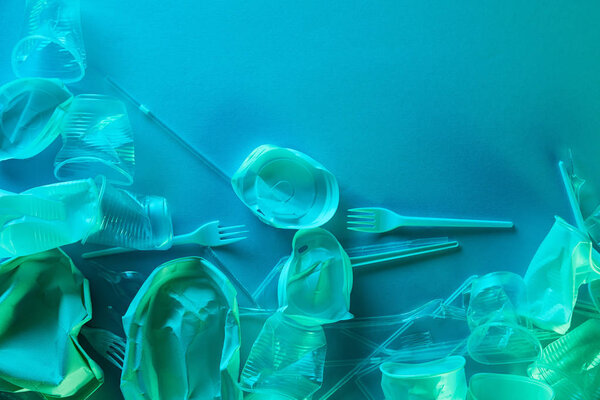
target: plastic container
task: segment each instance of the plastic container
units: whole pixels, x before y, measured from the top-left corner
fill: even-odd
[[[72,96],[68,90],[61,81],[54,79],[28,78],[15,80],[0,87],[0,133],[2,142],[0,148],[0,160],[13,159],[23,159],[35,156],[52,143],[59,133],[55,126],[60,119],[54,114],[57,107],[62,104],[68,104]]]
[[[243,390],[255,393],[260,399],[281,398],[304,399],[309,398],[321,387],[326,355],[326,340],[323,328],[319,326],[309,327],[299,324],[278,312],[268,318],[252,347],[241,376],[240,385]]]
[[[110,96],[85,94],[74,97],[72,102],[62,110],[64,116],[59,126],[59,130],[62,137],[63,145],[56,157],[54,165],[54,174],[58,180],[67,180],[87,178],[93,178],[99,175],[105,176],[108,181],[114,184],[130,185],[133,181],[135,163],[133,134],[125,105],[119,100]]]
[[[438,360],[417,364],[396,363],[386,362],[381,365],[382,379],[381,384],[386,400],[464,400],[467,392],[467,386],[464,369],[465,359],[459,356],[453,356]]]
[[[327,231],[319,228],[298,231],[294,237],[292,255],[283,267],[280,277],[278,287],[279,306],[285,315],[305,325],[321,325],[347,319],[354,317],[349,311],[350,305],[350,297],[353,281],[352,266],[349,258],[335,237]]]
[[[317,227],[326,223],[336,212],[339,201],[339,189],[335,177],[319,163],[307,155],[295,150],[268,145],[262,145],[254,150],[242,164],[231,180],[235,193],[250,210],[263,222],[274,227],[286,229],[304,229]]]
[[[12,55],[12,65],[14,73],[19,77],[33,77],[56,78],[60,79],[66,83],[76,82],[82,79],[85,73],[86,65],[86,55],[82,35],[80,19],[80,0],[25,0],[25,18],[21,38],[15,46]]]
[[[467,344],[468,353],[472,359],[482,364],[491,365],[520,363],[534,361],[540,356],[542,349],[540,341],[532,331],[522,326],[508,323],[496,322],[492,322],[480,326],[474,329],[469,336]]]
[[[469,382],[469,387],[467,399],[472,400],[550,400],[554,399],[554,393],[551,387],[543,383],[523,376],[504,374],[480,373],[472,376]]]
[[[173,234],[172,221],[166,198],[160,196],[144,195],[132,193],[123,189],[116,188],[106,182],[102,177],[96,179],[98,186],[102,188],[100,194],[101,223],[98,231],[91,235],[87,241],[91,243],[130,248],[141,250],[155,250],[171,245]]]

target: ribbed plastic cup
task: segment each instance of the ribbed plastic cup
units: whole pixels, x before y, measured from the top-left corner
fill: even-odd
[[[79,81],[84,77],[86,66],[86,57],[81,28],[80,17],[80,0],[26,0],[25,18],[21,38],[15,46],[12,55],[12,65],[14,73],[19,77],[34,77],[57,78],[67,83]]]
[[[26,78],[13,81],[0,87],[0,160],[13,159],[23,159],[35,156],[46,148],[56,138],[59,133],[55,128],[58,121],[55,111],[59,105],[68,103],[72,96],[63,83],[56,79]]]
[[[173,233],[171,216],[167,201],[164,197],[147,195],[141,195],[113,187],[99,177],[96,181],[99,187],[102,187],[100,195],[101,224],[99,230],[88,238],[87,242],[99,244],[145,250],[155,250],[171,244]]]
[[[431,362],[416,364],[397,363],[387,362],[382,364],[380,368],[382,375],[381,385],[385,396],[385,400],[464,400],[467,392],[467,386],[464,369],[465,359],[459,356],[453,356]]]
[[[59,130],[64,144],[56,157],[54,165],[54,172],[57,180],[68,180],[95,177],[102,174],[110,183],[129,185],[133,182],[134,167],[135,163],[133,134],[125,105],[119,100],[110,96],[85,94],[74,97],[73,101],[63,109],[64,117],[60,123]]]
[[[275,398],[287,398],[300,399],[311,398],[312,394],[320,388],[323,381],[323,375],[326,352],[326,340],[323,328],[319,326],[311,327],[302,326],[279,312],[268,318],[253,345],[241,375],[240,384],[243,390],[265,395],[261,398],[269,399],[271,395]]]
[[[554,399],[554,393],[552,388],[546,384],[523,376],[504,374],[480,373],[472,376],[469,383],[469,387],[467,399],[472,400],[550,400]]]
[[[33,254],[86,239],[91,233],[96,231],[100,225],[99,190],[95,183],[91,180],[81,180],[37,187],[19,194],[1,193],[0,199],[0,257],[12,257]]]

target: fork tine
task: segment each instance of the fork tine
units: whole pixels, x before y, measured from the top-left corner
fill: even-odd
[[[362,227],[356,227],[348,226],[347,229],[350,230],[361,232],[372,232],[374,231],[374,227],[366,227],[368,226]]]
[[[241,229],[245,228],[245,225],[235,225],[237,226],[220,227],[219,226],[219,231],[221,232],[234,229]]]
[[[373,214],[375,213],[375,209],[373,208],[351,208],[353,209],[348,209],[349,212],[362,213],[369,213]]]
[[[357,226],[373,226],[375,225],[375,221],[373,220],[348,220],[347,223],[348,225]]]
[[[214,245],[213,247],[225,245],[237,242],[248,238],[245,236],[243,237],[235,238],[220,240],[218,245]]]
[[[116,353],[109,351],[108,350],[106,359],[118,368],[122,369],[124,364],[124,357],[120,357],[120,355]]]
[[[375,219],[375,215],[371,214],[348,214],[347,217],[348,219],[367,220],[373,220]]]
[[[223,233],[219,234],[220,239],[229,238],[230,238],[233,236],[241,234],[249,233],[249,231],[245,230],[247,231],[239,231],[235,232]]]

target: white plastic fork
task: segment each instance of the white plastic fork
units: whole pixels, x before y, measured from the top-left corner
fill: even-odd
[[[123,368],[125,355],[126,343],[123,338],[107,330],[82,326],[81,333],[86,339],[95,351],[104,358],[119,369]]]
[[[465,228],[513,228],[513,222],[509,221],[500,221],[460,219],[413,217],[403,216],[385,208],[373,207],[371,208],[359,208],[349,209],[348,220],[348,229],[362,232],[381,233],[390,231],[400,227],[408,226],[419,227],[442,227]]]
[[[202,246],[211,247],[216,247],[230,244],[247,238],[244,236],[239,236],[249,232],[244,229],[246,225],[240,225],[225,227],[219,227],[219,221],[213,221],[203,225],[192,232],[185,234],[175,236],[172,240],[170,246],[156,250],[165,250],[173,246],[178,245],[195,243]],[[136,249],[118,247],[85,253],[81,256],[85,259],[136,251]]]

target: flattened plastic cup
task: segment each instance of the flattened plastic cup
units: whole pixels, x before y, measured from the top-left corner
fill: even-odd
[[[526,377],[515,375],[487,373],[480,373],[472,376],[469,382],[469,387],[467,399],[472,400],[550,400],[554,399],[554,393],[552,388],[545,383]]]
[[[127,344],[121,379],[121,390],[126,400],[156,399],[206,399],[241,400],[242,395],[237,383],[239,374],[240,354],[240,337],[239,314],[235,290],[229,281],[216,267],[200,257],[189,257],[172,260],[158,267],[148,278],[132,302],[123,319],[124,328],[127,338]]]
[[[295,150],[268,145],[262,145],[254,150],[246,159],[232,178],[232,185],[236,194],[249,209],[263,222],[274,227],[286,229],[304,229],[317,227],[326,223],[336,212],[339,201],[339,189],[335,177],[319,163],[307,155]]]
[[[386,400],[464,400],[467,392],[467,386],[464,369],[465,359],[459,356],[452,356],[439,360],[417,364],[385,362],[381,365],[382,379],[381,384]]]
[[[76,96],[66,109],[64,117],[59,125],[59,129],[64,144],[56,157],[54,165],[54,174],[58,180],[68,180],[95,177],[99,175],[105,176],[108,181],[114,184],[130,185],[133,181],[135,160],[133,135],[126,108],[123,102],[110,96],[85,94]]]
[[[100,198],[101,223],[99,229],[86,240],[91,243],[130,248],[141,250],[155,250],[171,245],[173,234],[172,220],[167,201],[164,197],[159,196],[135,194],[123,189],[116,188],[104,181],[102,177],[96,179],[97,185],[101,187]]]
[[[14,73],[19,77],[33,77],[56,78],[60,79],[66,83],[76,82],[82,79],[85,73],[86,63],[86,57],[81,28],[80,17],[80,0],[25,0],[25,17],[21,38],[15,46],[12,55],[12,65]]]
[[[61,81],[53,79],[30,78],[15,80],[0,87],[0,127],[1,133],[0,160],[13,159],[23,159],[35,156],[52,143],[59,133],[55,128],[58,118],[54,111],[62,104],[68,104],[72,96]]]
[[[352,266],[348,256],[335,237],[325,229],[315,228],[298,231],[294,237],[292,254],[284,266],[281,273],[278,286],[279,305],[285,315],[305,325],[320,325],[352,318],[352,314],[349,312],[351,291],[353,282]]]
[[[240,385],[243,390],[263,395],[258,397],[268,399],[272,396],[276,398],[308,399],[322,386],[326,352],[326,338],[322,327],[318,326],[310,327],[304,326],[288,318],[279,311],[267,319],[262,329],[252,347],[241,376]]]
[[[593,247],[588,235],[567,223],[562,219],[556,216],[556,220],[548,234],[541,243],[528,268],[524,278],[529,300],[529,304],[527,316],[538,327],[547,330],[552,330],[560,334],[566,333],[570,326],[574,307],[580,286],[585,283],[600,278],[600,255]]]
[[[20,194],[0,193],[0,257],[9,257],[29,255],[86,239],[89,235],[98,230],[100,225],[99,190],[95,183],[90,179],[35,187]]]
[[[543,349],[541,357],[529,367],[528,372],[531,377],[546,382],[555,389],[557,400],[596,399],[600,394],[600,341],[600,320],[590,319],[563,336],[548,345]]]

